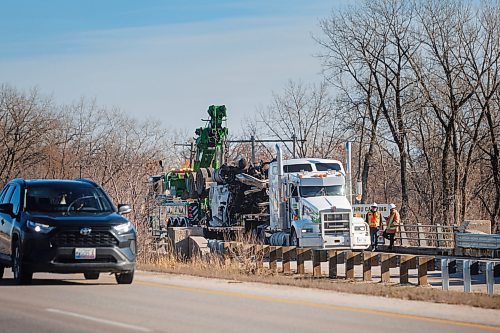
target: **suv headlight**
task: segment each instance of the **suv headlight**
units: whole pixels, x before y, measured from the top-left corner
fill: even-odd
[[[127,222],[113,227],[114,230],[120,234],[130,232],[134,228],[131,222]]]
[[[34,222],[30,220],[28,220],[27,223],[27,227],[32,230],[38,233],[46,234],[53,230],[54,228],[55,227],[51,226],[45,224]]]

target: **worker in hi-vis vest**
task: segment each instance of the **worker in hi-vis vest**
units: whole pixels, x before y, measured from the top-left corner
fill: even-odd
[[[382,221],[382,217],[380,212],[378,211],[378,207],[377,203],[373,203],[370,208],[370,211],[367,213],[366,218],[366,223],[368,223],[370,232],[371,246],[371,251],[375,251],[377,247],[378,235],[378,231],[380,230]]]
[[[399,213],[396,209],[396,205],[392,203],[389,206],[390,210],[390,214],[386,221],[387,222],[385,232],[384,230],[383,236],[384,238],[389,239],[390,243],[389,247],[389,251],[393,249],[394,241],[395,234],[400,224],[400,217]]]

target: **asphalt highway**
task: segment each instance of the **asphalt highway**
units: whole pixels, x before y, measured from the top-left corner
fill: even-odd
[[[500,312],[469,307],[390,299],[386,298],[346,294],[310,289],[249,283],[236,283],[229,281],[165,274],[138,272],[132,285],[117,285],[112,275],[102,275],[98,281],[83,280],[83,274],[61,275],[35,274],[33,286],[17,286],[12,284],[12,273],[6,271],[6,276],[0,282],[0,332],[109,332],[270,332],[368,332],[372,333],[405,332],[425,333],[442,332],[500,332]]]

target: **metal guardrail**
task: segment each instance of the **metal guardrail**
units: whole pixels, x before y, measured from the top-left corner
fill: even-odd
[[[492,250],[496,250],[500,249],[500,234],[484,234],[462,233],[456,233],[455,240],[457,247],[464,248],[483,249]]]
[[[464,292],[468,293],[472,292],[472,279],[471,277],[472,273],[471,271],[473,263],[477,265],[482,261],[485,265],[485,269],[484,273],[486,278],[486,291],[488,295],[493,295],[495,286],[495,266],[498,265],[498,261],[489,261],[477,260],[454,258],[440,258],[441,267],[442,289],[448,291],[450,287],[450,267],[458,261],[462,261],[462,277]]]

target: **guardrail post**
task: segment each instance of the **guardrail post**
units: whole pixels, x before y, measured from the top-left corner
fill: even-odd
[[[347,251],[346,255],[346,259],[345,270],[346,279],[354,279],[354,262],[355,256],[353,252],[351,251]]]
[[[390,282],[390,261],[392,257],[392,255],[391,254],[383,253],[381,255],[381,282]]]
[[[230,263],[230,259],[231,255],[230,250],[230,246],[229,242],[223,242],[223,252],[224,264],[227,265]]]
[[[449,259],[445,258],[441,259],[441,267],[442,285],[442,289],[447,291],[448,289],[449,291],[449,270],[448,272]]]
[[[418,266],[418,285],[420,286],[424,286],[428,285],[428,278],[427,273],[429,260],[430,261],[435,259],[428,257],[424,256],[426,257],[419,257],[417,258]]]
[[[400,258],[400,284],[407,284],[409,281],[409,277],[408,272],[410,267],[411,261],[412,261],[414,257],[413,256],[405,255],[401,255]]]
[[[255,244],[255,249],[256,267],[258,269],[262,269],[263,267],[263,261],[264,257],[263,250],[263,245],[257,244],[256,246]]]
[[[493,295],[494,293],[494,286],[495,282],[494,275],[494,269],[495,263],[491,261],[486,263],[486,273],[485,271],[486,277],[487,291],[488,295]]]
[[[271,271],[275,272],[277,269],[277,247],[275,246],[270,246],[269,249],[269,267]]]
[[[263,261],[265,257],[269,258],[270,250],[270,246],[268,245],[263,245],[262,254]]]
[[[283,261],[282,262],[282,271],[287,274],[291,273],[290,262],[291,262],[292,252],[297,250],[296,249],[295,247],[283,247],[282,250]]]
[[[313,272],[313,276],[316,277],[320,277],[321,275],[321,250],[312,250],[312,256]]]
[[[463,263],[463,274],[464,292],[470,293],[472,288],[471,283],[471,260],[464,260]]]
[[[337,278],[337,260],[338,262],[337,251],[335,250],[330,250],[329,249],[328,254],[329,260],[328,258],[329,264],[329,278]]]
[[[371,260],[374,255],[373,253],[366,251],[364,252],[363,253],[363,281],[371,281],[372,279],[371,264]]]
[[[400,259],[398,255],[391,255],[390,262],[390,268],[397,268],[398,266],[399,259]]]
[[[311,251],[308,249],[304,249],[300,248],[298,249],[297,250],[297,261],[296,259],[297,265],[297,273],[300,274],[305,274],[305,265],[304,267],[305,255],[306,251]]]

